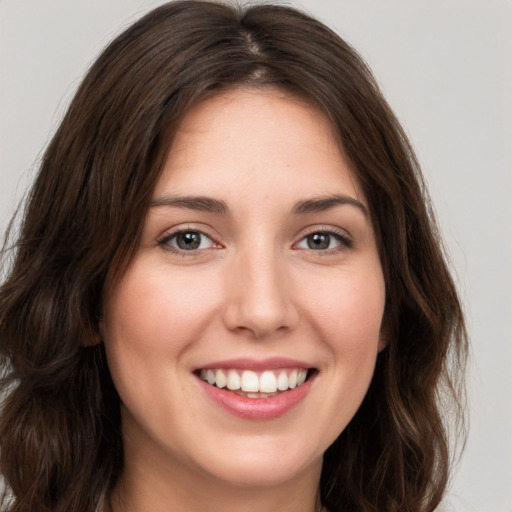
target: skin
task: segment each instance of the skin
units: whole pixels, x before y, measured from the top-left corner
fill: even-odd
[[[323,453],[351,420],[363,399],[372,377],[377,355],[386,343],[381,328],[385,299],[385,287],[373,229],[366,213],[368,206],[323,114],[306,104],[279,91],[237,89],[197,104],[183,119],[154,192],[154,202],[145,220],[140,248],[119,283],[108,293],[101,329],[114,382],[121,398],[125,469],[110,501],[113,511],[159,512],[164,510],[270,512],[311,512],[318,509],[318,489]],[[269,420],[247,420],[227,412],[208,397],[193,370],[215,361],[241,357],[259,360],[276,356],[300,359],[318,370],[305,398],[283,416]],[[169,197],[202,196],[222,201],[229,212],[204,211],[184,205],[168,205]],[[335,195],[350,199],[311,212],[296,212],[299,202]],[[179,250],[175,233],[181,230],[197,233],[202,243],[198,250]],[[328,249],[311,248],[308,235],[327,231]]]

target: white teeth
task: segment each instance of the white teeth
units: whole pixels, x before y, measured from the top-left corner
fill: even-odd
[[[277,391],[277,379],[272,371],[266,371],[260,376],[259,383],[259,391],[267,393],[273,393]]]
[[[226,375],[223,370],[219,369],[215,371],[215,378],[216,382],[215,383],[218,388],[222,388],[226,387],[227,383],[227,379]]]
[[[222,389],[226,387],[230,390],[235,391],[239,390],[247,394],[246,396],[252,397],[251,393],[257,393],[274,394],[278,391],[285,391],[301,385],[306,381],[308,370],[303,368],[296,368],[287,370],[283,369],[274,371],[270,370],[266,370],[259,374],[250,370],[241,370],[231,369],[227,370],[221,369],[204,369],[200,371],[200,378],[210,384]]]
[[[232,369],[228,371],[227,380],[227,388],[230,390],[236,390],[240,389],[240,377],[237,371]]]
[[[215,372],[212,370],[207,370],[207,379],[208,383],[212,385],[216,383]]]
[[[297,386],[297,373],[298,373],[296,369],[292,370],[292,371],[288,377],[288,384],[289,388],[293,389],[294,388]]]
[[[259,382],[258,375],[252,371],[246,370],[242,373],[241,382],[241,387],[242,391],[247,392],[259,392]]]
[[[277,389],[283,391],[288,389],[288,377],[285,371],[283,369],[279,374],[277,378]]]

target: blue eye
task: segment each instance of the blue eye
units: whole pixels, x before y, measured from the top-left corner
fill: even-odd
[[[334,250],[342,246],[349,247],[352,245],[351,241],[346,237],[336,233],[323,231],[311,233],[302,239],[301,239],[297,245],[298,248],[303,249],[308,249],[316,251],[323,251]]]
[[[199,231],[189,230],[183,230],[172,234],[159,241],[159,244],[172,247],[173,248],[182,251],[193,251],[211,248],[214,244],[211,238]]]

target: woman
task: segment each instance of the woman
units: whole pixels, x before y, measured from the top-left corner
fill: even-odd
[[[8,485],[4,505],[8,511],[279,510],[310,511],[432,511],[439,505],[446,487],[450,459],[446,427],[447,398],[457,405],[457,387],[466,349],[464,322],[413,151],[365,64],[345,42],[317,21],[293,9],[266,5],[240,9],[207,2],[186,1],[169,3],[149,13],[111,43],[88,72],[47,151],[28,201],[12,265],[0,292],[1,347],[5,392],[0,425],[0,471]]]

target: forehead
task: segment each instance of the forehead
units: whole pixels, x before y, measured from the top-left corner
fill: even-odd
[[[192,107],[182,119],[169,150],[162,175],[156,187],[154,196],[171,192],[183,192],[205,195],[214,193],[229,197],[230,191],[243,190],[249,196],[251,191],[259,187],[270,191],[279,188],[283,191],[295,190],[299,193],[320,194],[324,195],[332,192],[333,187],[350,193],[360,200],[364,200],[354,174],[344,156],[339,142],[326,115],[303,100],[277,89],[253,89],[241,88],[232,90],[204,100]]]

